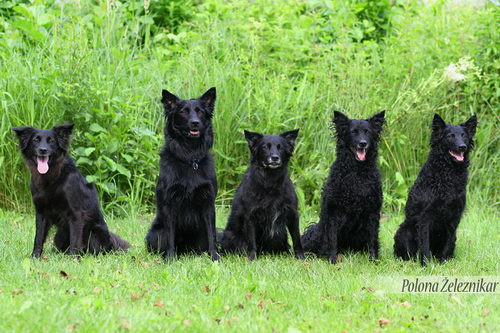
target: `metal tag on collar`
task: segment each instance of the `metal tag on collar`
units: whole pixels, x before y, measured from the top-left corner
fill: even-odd
[[[199,168],[198,161],[199,160],[194,160],[192,164],[193,169],[196,170]]]

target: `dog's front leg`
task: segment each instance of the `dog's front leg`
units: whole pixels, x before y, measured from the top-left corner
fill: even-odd
[[[291,212],[290,217],[287,224],[288,229],[292,239],[295,256],[299,259],[304,260],[305,258],[303,249],[300,236],[299,223],[299,217],[297,212]]]
[[[328,222],[328,231],[327,235],[329,246],[329,260],[331,264],[336,264],[337,262],[338,248],[338,226],[337,226],[335,218],[331,217]]]
[[[256,242],[256,237],[255,226],[253,222],[252,218],[244,217],[246,239],[248,255],[248,259],[251,261],[255,260],[256,256],[257,249]]]
[[[430,258],[430,248],[429,221],[425,220],[425,213],[422,219],[416,225],[418,237],[418,242],[420,257],[420,262],[422,266],[426,266]]]
[[[162,249],[162,255],[164,260],[171,260],[175,258],[175,220],[173,214],[171,214],[171,209],[166,206],[162,207],[162,214],[161,218],[164,224],[163,233],[163,237],[166,241],[166,249]]]
[[[34,242],[34,246],[33,251],[31,255],[34,258],[38,258],[40,257],[43,250],[43,246],[48,232],[49,226],[46,222],[41,213],[37,211],[36,216],[36,232]]]
[[[215,225],[216,221],[215,209],[214,205],[211,205],[207,215],[208,216],[204,216],[207,233],[208,241],[208,250],[210,254],[213,261],[219,261],[220,257],[217,251],[216,246],[216,229]]]
[[[378,234],[379,228],[380,212],[370,214],[368,223],[369,241],[368,246],[369,256],[370,260],[377,260],[379,257],[379,239]]]
[[[73,218],[67,223],[69,224],[70,242],[69,254],[74,255],[81,254],[83,247],[83,231],[84,221],[80,220],[77,218]]]

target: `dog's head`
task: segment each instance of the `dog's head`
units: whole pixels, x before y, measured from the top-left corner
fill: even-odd
[[[333,120],[338,140],[350,150],[357,161],[362,162],[366,161],[368,156],[373,155],[376,151],[383,125],[385,121],[385,111],[381,111],[370,118],[362,120],[350,119],[342,113],[338,111],[334,111],[334,118]]]
[[[271,170],[282,168],[287,166],[289,160],[293,153],[294,148],[299,129],[284,132],[279,135],[264,135],[260,133],[245,131],[245,137],[248,143],[251,153],[252,163],[255,163],[259,166]]]
[[[469,152],[472,148],[474,144],[473,140],[477,125],[477,117],[474,115],[462,124],[456,125],[447,124],[438,114],[435,114],[432,124],[431,147],[439,149],[442,152],[452,161],[458,163],[463,163],[467,158]]]
[[[25,126],[13,128],[19,140],[19,147],[27,163],[36,167],[36,170],[41,174],[46,174],[52,166],[53,167],[59,158],[66,155],[69,147],[70,136],[73,128],[73,124],[68,124],[64,125],[56,126],[49,130],[39,129],[29,126]]]
[[[166,90],[162,91],[162,101],[164,108],[165,114],[168,120],[168,125],[166,129],[169,135],[173,135],[178,139],[195,140],[202,137],[207,133],[212,131],[211,120],[213,116],[216,97],[216,90],[213,86],[200,97],[196,99],[183,100]]]

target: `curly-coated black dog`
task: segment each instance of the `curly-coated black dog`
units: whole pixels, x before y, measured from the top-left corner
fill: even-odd
[[[431,253],[442,263],[453,256],[456,242],[456,231],[466,204],[466,187],[468,175],[469,153],[473,147],[473,138],[476,130],[477,122],[476,115],[472,117],[464,123],[455,126],[447,123],[436,113],[432,125],[432,133],[430,143],[431,148],[428,158],[410,191],[405,209],[405,220],[400,226],[394,238],[395,242],[394,247],[395,254],[406,261],[419,255],[421,264],[425,266],[430,259]]]
[[[121,249],[125,250],[131,246],[115,234],[109,231],[101,212],[96,191],[93,185],[87,182],[77,169],[74,162],[67,154],[73,125],[56,126],[49,130],[39,129],[27,126],[13,128],[20,142],[19,146],[31,175],[31,191],[36,213],[36,232],[32,257],[40,257],[48,231],[54,225],[58,228],[54,240],[57,249],[72,254],[90,253],[95,254]]]
[[[295,254],[300,259],[304,258],[299,229],[299,217],[297,209],[297,197],[292,183],[288,174],[288,164],[293,152],[296,139],[299,129],[281,133],[280,135],[266,135],[245,131],[245,136],[251,152],[251,161],[233,200],[231,213],[221,240],[221,246],[225,252],[247,252],[249,260],[254,260],[257,254],[266,253],[278,253],[289,252],[290,248],[288,242],[287,228],[291,235]]]
[[[350,119],[339,111],[335,111],[333,120],[336,131],[337,141],[337,158],[331,167],[329,176],[323,188],[322,203],[319,223],[310,225],[302,236],[302,242],[305,251],[328,257],[331,263],[336,263],[338,251],[350,250],[358,251],[368,250],[370,259],[378,259],[379,245],[378,233],[379,227],[380,211],[383,199],[380,173],[376,163],[380,135],[385,120],[383,111],[365,120],[358,120]]]
[[[166,90],[162,94],[162,101],[167,120],[165,130],[165,144],[160,155],[160,174],[156,189],[157,211],[156,217],[146,237],[146,242],[148,250],[155,253],[160,253],[164,259],[172,259],[176,253],[182,254],[190,252],[200,253],[208,251],[214,261],[220,260],[216,248],[215,211],[215,201],[217,186],[214,159],[209,150],[213,144],[213,130],[211,120],[213,116],[216,97],[216,88],[211,88],[197,99],[183,100]]]

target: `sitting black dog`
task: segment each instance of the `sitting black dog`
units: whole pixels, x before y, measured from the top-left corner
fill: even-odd
[[[62,251],[67,251],[71,254],[90,253],[94,254],[121,249],[125,250],[131,246],[115,234],[109,231],[101,212],[96,191],[93,185],[87,182],[77,169],[74,162],[67,154],[73,125],[61,125],[48,130],[38,129],[31,127],[21,127],[13,128],[19,139],[21,151],[32,177],[31,184],[32,199],[34,203],[36,212],[36,233],[32,257],[40,257],[47,234],[53,224],[58,228],[54,240],[56,248]]]
[[[198,253],[208,251],[214,261],[220,260],[216,248],[215,213],[215,201],[217,186],[214,159],[209,150],[213,144],[213,130],[211,120],[213,116],[216,97],[216,88],[211,88],[198,99],[183,100],[163,89],[162,101],[167,120],[165,131],[165,144],[160,155],[160,174],[156,189],[157,214],[146,237],[146,242],[148,250],[155,253],[160,253],[164,259],[169,259],[174,257],[176,253],[184,253],[193,252]]]
[[[385,120],[383,111],[365,120],[358,120],[350,119],[339,111],[334,111],[334,121],[337,137],[337,158],[331,167],[329,176],[324,186],[322,196],[322,203],[319,223],[310,225],[302,237],[302,242],[306,251],[329,257],[330,263],[336,263],[338,251],[351,250],[357,251],[368,250],[370,259],[378,259],[379,247],[379,240],[378,235],[380,214],[383,198],[380,172],[376,164],[380,135]]]
[[[304,259],[299,230],[299,215],[297,209],[297,197],[292,183],[288,174],[288,164],[294,149],[294,145],[299,129],[282,133],[278,136],[272,135],[266,135],[245,131],[245,136],[248,142],[251,154],[250,166],[246,172],[233,200],[231,213],[225,230],[221,239],[221,246],[225,252],[247,252],[249,260],[254,260],[257,254],[265,253],[281,253],[289,251],[286,227],[291,234],[295,254],[299,259]]]
[[[430,143],[431,149],[427,159],[410,191],[405,209],[405,220],[400,226],[395,236],[394,250],[396,255],[405,260],[416,257],[419,253],[421,265],[425,266],[433,253],[441,263],[453,256],[456,242],[456,231],[466,204],[466,186],[468,178],[469,153],[474,145],[473,138],[476,130],[477,122],[476,116],[473,116],[463,124],[454,126],[446,123],[439,115],[435,114],[432,125],[432,133]]]

